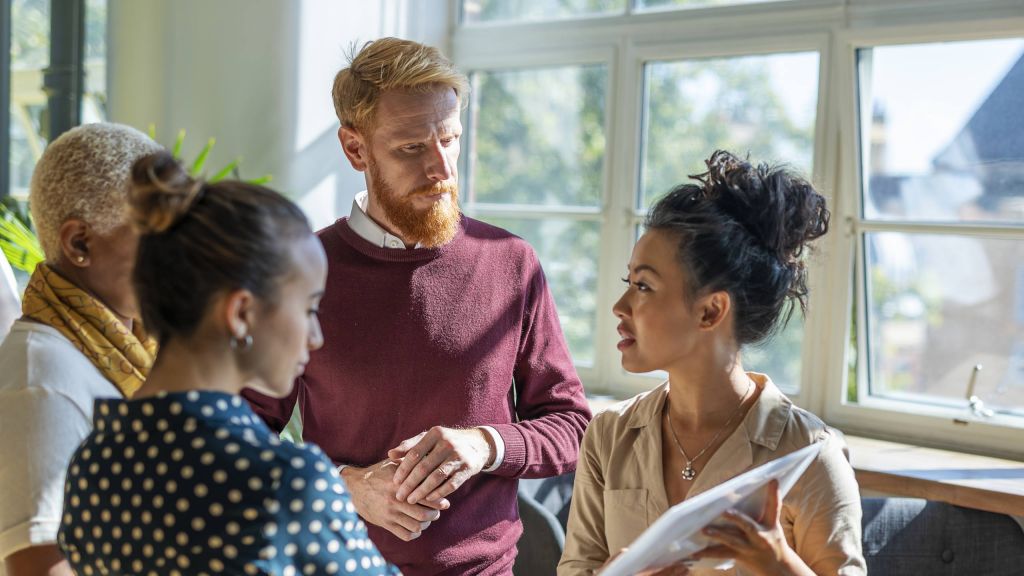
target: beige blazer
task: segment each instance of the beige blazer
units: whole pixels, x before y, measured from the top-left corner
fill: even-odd
[[[788,543],[817,574],[863,575],[867,572],[861,548],[861,511],[859,491],[841,433],[828,427],[814,415],[793,405],[764,374],[749,373],[762,392],[739,426],[704,465],[687,495],[693,497],[751,468],[777,458],[820,440],[826,443],[819,456],[784,499],[781,521]],[[668,391],[667,381],[653,390],[616,405],[594,417],[586,432],[577,469],[564,549],[558,569],[559,576],[590,574],[604,564],[610,554],[626,547],[669,508],[662,472],[661,417]],[[692,574],[744,574],[740,569],[723,572],[692,570]]]

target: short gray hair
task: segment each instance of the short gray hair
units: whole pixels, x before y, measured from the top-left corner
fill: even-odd
[[[30,209],[41,245],[48,261],[54,262],[61,253],[59,229],[69,218],[77,218],[87,222],[98,234],[106,234],[129,221],[128,201],[132,166],[138,159],[162,149],[157,143],[141,132],[129,126],[111,123],[98,123],[79,126],[68,131],[49,144],[36,166],[31,180],[29,200]]]

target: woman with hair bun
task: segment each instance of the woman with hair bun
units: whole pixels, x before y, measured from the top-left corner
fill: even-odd
[[[707,172],[672,190],[653,207],[629,261],[626,291],[612,309],[617,318],[622,366],[629,372],[667,371],[669,380],[652,390],[618,404],[595,417],[586,432],[577,469],[565,547],[558,571],[560,575],[591,574],[634,540],[667,509],[752,468],[817,442],[825,442],[819,455],[781,503],[776,490],[759,520],[732,511],[723,516],[724,527],[703,532],[715,543],[692,558],[735,559],[731,574],[866,574],[861,547],[861,512],[858,488],[842,436],[812,414],[793,405],[766,375],[744,370],[741,360],[742,347],[765,341],[781,328],[796,308],[805,309],[808,292],[803,255],[809,243],[827,233],[829,216],[824,199],[806,180],[788,170],[750,163],[720,150],[707,161]],[[667,574],[724,574],[679,564],[661,571]]]
[[[94,430],[76,452],[68,470],[59,544],[78,574],[381,574],[397,572],[377,554],[333,465],[316,446],[284,444],[261,421],[238,394],[247,386],[274,397],[286,396],[313,351],[323,344],[316,312],[326,278],[326,257],[301,211],[290,201],[267,188],[235,181],[208,184],[192,180],[170,155],[163,151],[140,160],[133,168],[132,217],[141,234],[133,280],[145,324],[161,346],[147,381],[130,400],[98,400],[94,408]]]

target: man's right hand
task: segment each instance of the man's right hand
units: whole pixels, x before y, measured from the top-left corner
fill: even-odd
[[[397,499],[393,477],[400,463],[390,460],[386,460],[366,468],[350,466],[343,469],[342,476],[349,491],[357,511],[364,521],[382,527],[404,541],[409,541],[418,538],[429,525],[440,517],[440,511],[447,509],[450,505],[447,499],[429,502],[424,500],[416,504],[411,504]]]

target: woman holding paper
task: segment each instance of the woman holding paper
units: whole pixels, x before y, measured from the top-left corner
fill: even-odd
[[[808,243],[826,233],[829,215],[824,200],[805,179],[787,170],[752,164],[719,150],[706,163],[709,171],[673,190],[655,205],[629,262],[626,292],[612,309],[618,319],[623,368],[631,372],[667,371],[669,380],[653,390],[623,402],[595,417],[586,433],[577,470],[565,548],[558,570],[561,576],[592,573],[629,544],[670,507],[714,487],[744,471],[819,441],[825,443],[819,455],[785,498],[769,497],[761,519],[730,513],[703,533],[713,544],[690,559],[735,559],[733,574],[866,574],[861,548],[861,513],[858,489],[841,435],[810,413],[792,405],[766,375],[745,371],[740,360],[743,346],[765,341],[783,326],[796,306],[804,310],[808,292],[803,254]],[[711,573],[704,568],[675,566],[668,573]]]

